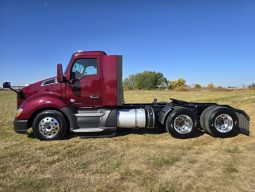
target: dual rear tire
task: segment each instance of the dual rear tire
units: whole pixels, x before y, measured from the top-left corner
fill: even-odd
[[[237,135],[239,132],[238,124],[239,124],[237,115],[236,114],[233,109],[227,107],[219,106],[213,106],[206,108],[202,113],[200,117],[200,124],[202,129],[207,133],[215,137],[229,137]]]
[[[177,138],[189,138],[194,137],[198,135],[201,129],[206,133],[211,135],[215,137],[229,137],[237,135],[239,133],[238,122],[238,118],[236,114],[233,109],[227,107],[219,106],[210,106],[203,111],[200,117],[200,122],[197,118],[196,114],[191,110],[187,108],[181,107],[176,107],[168,116],[165,123],[165,127],[168,133]]]

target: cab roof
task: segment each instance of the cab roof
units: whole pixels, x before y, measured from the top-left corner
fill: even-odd
[[[99,56],[108,55],[103,51],[78,51],[74,53],[73,56]]]

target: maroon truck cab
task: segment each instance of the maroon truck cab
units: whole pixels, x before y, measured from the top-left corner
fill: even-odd
[[[78,52],[73,55],[67,68],[64,75],[64,81],[60,83],[58,82],[56,77],[43,80],[25,87],[22,91],[25,97],[18,98],[18,106],[25,105],[33,100],[35,106],[36,103],[40,103],[40,108],[42,108],[43,100],[48,107],[59,107],[59,103],[63,103],[62,106],[72,105],[78,107],[91,107],[114,106],[121,106],[123,101],[122,84],[122,57],[114,55],[106,55],[106,53],[101,51],[92,51],[90,52]],[[30,108],[28,109],[33,113],[34,109]],[[55,101],[50,103],[51,98]]]
[[[124,104],[122,84],[122,56],[116,55],[108,55],[102,51],[81,51],[73,54],[65,72],[63,73],[61,64],[57,64],[57,76],[31,84],[16,92],[18,97],[17,102],[18,109],[14,122],[14,128],[17,133],[26,133],[28,128],[32,127],[34,135],[41,140],[45,140],[62,139],[70,132],[89,135],[99,134],[106,135],[115,135],[117,128],[150,128],[163,127],[172,135],[176,137],[183,138],[191,137],[202,131],[211,135],[219,137],[233,136],[243,130],[249,131],[249,117],[244,111],[225,105],[219,105],[215,103],[194,103],[182,101],[174,99],[170,102],[158,102],[139,104]],[[3,87],[12,89],[9,82],[5,82]]]
[[[59,110],[66,107],[84,108],[114,107],[123,105],[122,76],[122,57],[117,55],[108,55],[102,51],[91,51],[87,52],[80,52],[74,53],[64,74],[63,82],[58,82],[56,77],[51,78],[34,83],[27,86],[21,90],[22,94],[18,95],[17,103],[18,109],[17,115],[14,122],[14,126],[18,132],[26,132],[28,127],[32,127],[32,120],[40,111],[52,109],[55,110]]]
[[[106,55],[106,53],[101,51],[94,51],[92,52],[78,52],[73,55],[65,73],[66,81],[68,83],[64,83],[62,89],[66,91],[64,91],[66,102],[70,102],[73,98],[76,101],[71,104],[80,107],[84,107],[121,106],[123,101],[122,86],[122,57],[115,55]],[[81,78],[78,74],[79,81],[76,81],[76,77],[74,71],[75,65],[80,62],[88,65],[86,74],[83,74]]]

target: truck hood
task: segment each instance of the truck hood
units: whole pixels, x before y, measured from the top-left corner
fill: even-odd
[[[52,78],[48,78],[34,83],[30,84],[22,89],[21,90],[23,91],[24,95],[25,93],[30,94],[35,93],[41,90],[41,87],[48,85],[57,83],[56,77],[50,77]]]
[[[59,83],[57,83],[56,77],[52,77],[52,78],[45,79],[28,85],[20,90],[22,96],[19,96],[18,94],[18,107],[25,101],[27,101],[34,98],[35,97],[39,97],[43,95],[41,94],[54,94],[61,95],[60,87],[61,89],[61,87]]]

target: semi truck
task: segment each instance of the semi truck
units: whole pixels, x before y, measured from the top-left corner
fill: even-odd
[[[174,99],[172,99],[168,102],[158,102],[155,98],[152,103],[137,103],[128,104],[124,102],[122,82],[122,55],[108,55],[102,51],[78,51],[72,55],[71,59],[65,71],[62,70],[62,64],[57,64],[57,76],[31,84],[19,90],[14,90],[17,94],[17,112],[13,122],[14,126],[14,130],[18,133],[27,133],[28,129],[32,127],[32,131],[35,137],[41,140],[54,140],[66,138],[71,133],[93,137],[102,136],[116,136],[118,128],[123,128],[164,129],[171,135],[176,138],[188,138],[192,137],[200,132],[206,133],[214,137],[230,137],[242,133],[249,134],[249,124],[250,120],[245,111],[226,105],[220,105],[216,103],[204,103],[190,102]],[[10,82],[5,82],[2,87],[12,89]]]

